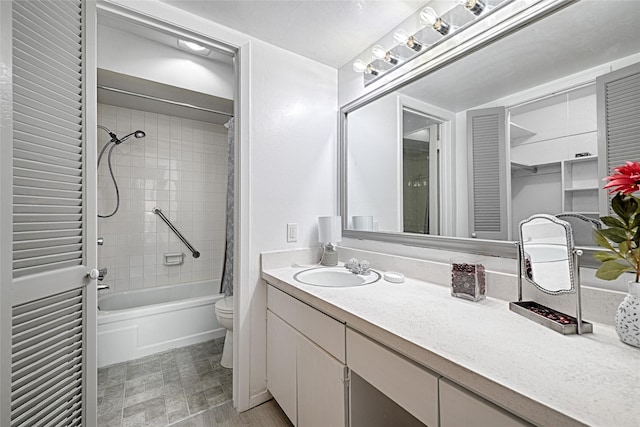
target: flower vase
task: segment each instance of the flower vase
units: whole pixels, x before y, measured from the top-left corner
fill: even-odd
[[[629,282],[629,292],[618,308],[615,318],[615,325],[616,331],[621,341],[631,346],[640,347],[640,282]]]

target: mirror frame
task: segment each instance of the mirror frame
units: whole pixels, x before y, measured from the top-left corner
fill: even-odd
[[[339,154],[338,158],[339,210],[342,219],[343,237],[364,240],[370,240],[451,251],[516,259],[518,253],[516,241],[504,241],[456,237],[387,232],[363,231],[348,229],[347,158],[347,115],[357,109],[443,68],[447,65],[552,14],[564,8],[579,2],[581,0],[533,0],[524,8],[511,2],[495,13],[501,16],[499,23],[492,26],[488,19],[480,21],[470,28],[464,39],[452,38],[435,49],[433,55],[419,56],[379,79],[379,86],[357,99],[348,103],[340,108],[339,119]],[[592,256],[585,256],[580,265],[597,268],[599,264]],[[586,255],[595,253],[594,249],[583,249]]]
[[[570,224],[552,215],[544,214],[534,214],[520,222],[519,227],[519,242],[518,249],[520,253],[521,267],[523,273],[521,277],[534,286],[542,292],[551,295],[555,295],[572,294],[576,292],[577,286],[580,286],[575,275],[575,271],[574,258],[575,248],[572,229]],[[570,289],[562,289],[555,291],[549,290],[538,283],[526,273],[526,257],[525,244],[523,240],[523,226],[536,220],[545,220],[552,224],[558,225],[564,229],[566,240],[567,258],[567,262],[569,270]]]

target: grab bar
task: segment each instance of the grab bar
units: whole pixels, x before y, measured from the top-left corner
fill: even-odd
[[[199,258],[200,254],[186,239],[179,231],[166,217],[163,213],[160,208],[154,206],[153,213],[159,216],[169,227],[176,235],[187,247],[191,251],[194,258]]]

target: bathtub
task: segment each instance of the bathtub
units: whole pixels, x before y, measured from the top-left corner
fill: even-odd
[[[98,368],[139,358],[170,349],[189,345],[225,336],[226,331],[216,320],[214,304],[225,295],[219,294],[220,280],[212,280],[129,291],[110,293],[99,296],[97,328],[98,334]]]

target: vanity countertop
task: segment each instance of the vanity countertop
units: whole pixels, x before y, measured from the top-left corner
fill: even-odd
[[[593,334],[564,336],[510,311],[507,302],[491,298],[476,303],[450,296],[450,288],[409,278],[402,284],[389,283],[383,280],[364,286],[332,288],[300,284],[292,277],[303,268],[286,267],[269,269],[262,272],[263,279],[277,288],[330,315],[401,354],[503,407],[509,411],[537,425],[552,426],[588,425],[593,426],[640,426],[640,350],[620,342],[613,328],[595,323]]]

